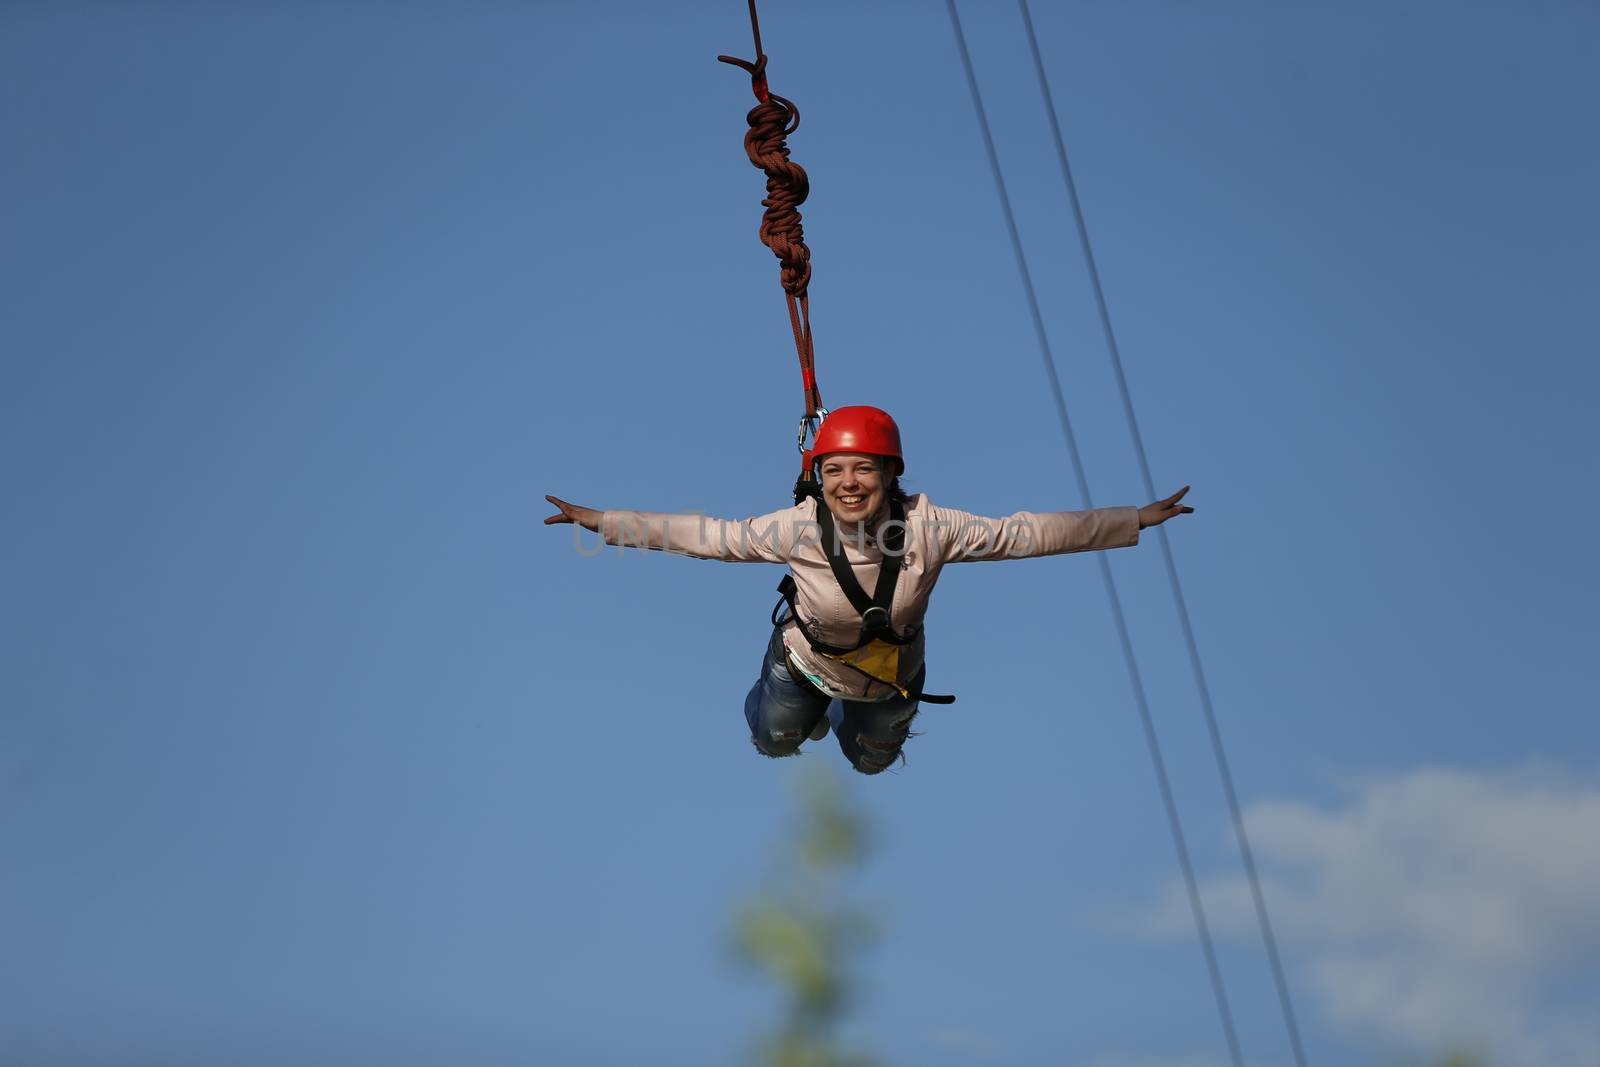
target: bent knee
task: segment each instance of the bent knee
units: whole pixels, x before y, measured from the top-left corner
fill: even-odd
[[[861,735],[857,740],[857,749],[851,760],[852,767],[860,773],[867,775],[876,775],[887,769],[904,756],[902,750],[904,738],[892,742],[875,740]]]
[[[754,748],[763,755],[772,758],[779,758],[796,755],[807,736],[805,732],[797,730],[775,730],[767,731],[764,736],[760,733],[752,734],[751,741]]]

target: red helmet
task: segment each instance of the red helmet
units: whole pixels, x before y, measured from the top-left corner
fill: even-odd
[[[824,419],[816,434],[812,455],[818,461],[829,453],[854,452],[891,458],[894,462],[894,473],[897,477],[905,469],[898,426],[888,413],[872,406],[851,406],[835,409]]]

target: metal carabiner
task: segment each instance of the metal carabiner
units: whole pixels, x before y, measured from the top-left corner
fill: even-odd
[[[800,420],[797,433],[797,449],[803,454],[808,451],[807,444],[808,434],[813,442],[822,422],[829,414],[829,409],[818,406],[816,415],[806,415]]]

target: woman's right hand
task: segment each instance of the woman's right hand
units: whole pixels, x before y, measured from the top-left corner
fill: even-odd
[[[546,525],[575,523],[588,530],[598,532],[602,513],[594,509],[572,504],[548,494],[544,498],[558,509],[558,513],[543,520]]]

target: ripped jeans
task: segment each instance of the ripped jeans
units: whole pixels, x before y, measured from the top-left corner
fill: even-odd
[[[898,697],[880,702],[835,701],[806,681],[792,678],[787,665],[781,629],[774,629],[762,663],[761,676],[746,697],[745,714],[755,748],[767,757],[793,756],[825,716],[829,717],[842,752],[856,770],[867,775],[880,773],[901,756],[901,749],[910,732],[910,724],[919,709],[916,701]],[[911,690],[920,692],[925,666],[911,682]]]

